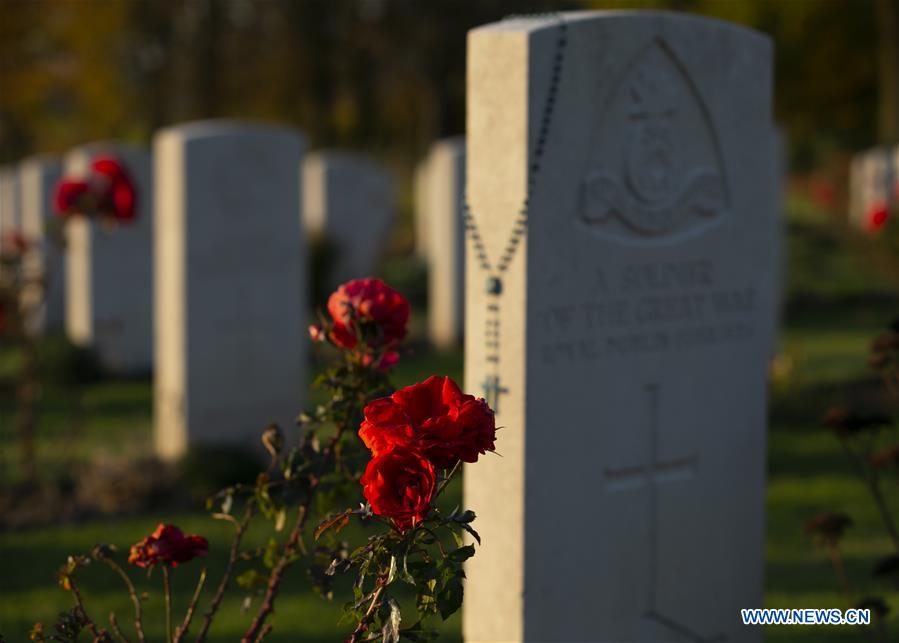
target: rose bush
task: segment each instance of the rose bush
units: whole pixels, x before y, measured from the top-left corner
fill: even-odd
[[[269,424],[261,433],[261,442],[272,459],[253,484],[236,484],[221,490],[207,502],[214,518],[228,522],[235,528],[221,577],[211,597],[203,595],[206,572],[201,569],[195,591],[181,624],[173,629],[169,576],[171,569],[209,553],[209,544],[201,536],[187,535],[173,525],[160,524],[153,533],[131,547],[127,562],[149,572],[160,567],[164,579],[166,633],[172,643],[185,639],[202,598],[208,602],[194,638],[205,642],[227,591],[244,590],[244,604],[251,614],[241,642],[261,642],[273,628],[271,619],[286,571],[301,563],[318,595],[332,599],[336,577],[353,573],[352,597],[344,605],[345,615],[354,625],[347,641],[431,640],[436,634],[427,624],[432,617],[447,618],[462,606],[464,561],[475,553],[474,545],[463,542],[466,533],[479,543],[472,511],[443,511],[437,502],[462,462],[473,463],[495,448],[496,429],[493,412],[483,400],[466,394],[448,377],[433,377],[396,391],[391,387],[386,370],[399,359],[401,341],[406,335],[411,307],[404,297],[378,279],[361,279],[342,284],[328,300],[328,315],[309,330],[311,340],[337,348],[335,361],[318,376],[313,385],[323,391],[323,403],[298,416],[299,438],[293,441],[281,427]],[[74,642],[82,629],[90,632],[95,641],[130,640],[112,613],[108,630],[91,617],[79,591],[76,578],[92,560],[103,562],[120,576],[133,602],[136,640],[143,641],[143,599],[110,545],[97,545],[90,556],[72,556],[59,574],[64,588],[71,592],[76,606],[56,624],[56,632],[66,630]],[[242,543],[248,529],[259,520],[269,521],[271,536],[264,548],[248,549]],[[364,540],[354,547],[339,539],[340,531],[353,519],[368,531]],[[49,640],[37,626],[32,640]],[[414,589],[414,599],[398,587],[402,583]]]
[[[895,318],[870,344],[869,364],[881,376],[882,386],[874,386],[862,396],[854,392],[855,400],[884,400],[872,406],[835,406],[826,411],[821,421],[822,425],[832,431],[867,491],[885,529],[884,545],[889,549],[870,571],[870,578],[878,580],[896,579],[896,571],[899,567],[899,524],[894,516],[895,507],[891,499],[895,473],[899,466],[899,439],[895,411],[889,407],[899,401],[899,318]],[[851,536],[850,530],[855,523],[850,515],[841,511],[826,511],[806,523],[806,535],[827,554],[848,606],[871,610],[873,617],[871,624],[863,628],[868,640],[878,642],[891,640],[885,627],[889,606],[883,597],[864,593],[852,585],[859,582],[859,574],[849,575],[841,544]]]

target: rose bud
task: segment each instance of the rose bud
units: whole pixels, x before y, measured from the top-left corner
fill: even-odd
[[[263,433],[261,439],[264,446],[272,457],[276,457],[282,450],[284,443],[284,435],[282,430],[277,424],[273,423],[266,428]]]
[[[322,342],[326,339],[326,335],[321,325],[315,324],[311,324],[308,328],[308,332],[311,340],[314,342]]]

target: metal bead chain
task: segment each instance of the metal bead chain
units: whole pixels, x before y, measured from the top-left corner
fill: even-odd
[[[551,78],[544,105],[532,161],[528,169],[527,189],[510,237],[494,271],[504,273],[507,269],[527,228],[531,200],[539,173],[541,168],[551,120],[557,97],[565,46],[567,42],[567,25],[559,14],[546,14],[558,18],[558,36],[551,74]],[[494,272],[466,195],[463,206],[463,221],[465,229],[471,239],[478,265],[485,272],[490,273]],[[501,294],[501,283],[496,276],[487,281],[490,294],[497,295]],[[515,19],[520,16],[510,16]]]

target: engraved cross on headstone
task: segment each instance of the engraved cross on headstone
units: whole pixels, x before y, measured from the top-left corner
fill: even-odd
[[[694,453],[675,458],[663,459],[659,456],[660,398],[660,386],[657,382],[644,385],[650,416],[649,438],[645,459],[639,463],[618,468],[605,467],[606,488],[611,491],[622,491],[648,487],[649,550],[648,555],[649,576],[647,586],[645,618],[683,639],[697,643],[716,643],[727,640],[726,635],[720,634],[708,637],[699,634],[689,627],[666,615],[662,614],[658,606],[657,591],[659,569],[658,558],[658,546],[660,539],[658,520],[659,510],[658,489],[662,484],[693,478],[696,471],[698,456]]]
[[[492,376],[486,376],[482,383],[485,399],[488,405],[495,413],[499,414],[499,396],[509,392],[508,388],[501,386],[499,376],[494,375]]]

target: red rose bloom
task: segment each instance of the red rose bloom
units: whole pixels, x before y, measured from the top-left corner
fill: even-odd
[[[386,285],[381,279],[367,278],[350,281],[340,286],[330,297],[328,303],[328,310],[334,322],[330,335],[331,340],[340,347],[352,349],[357,347],[359,336],[371,348],[389,347],[405,337],[410,314],[410,304],[400,293]]]
[[[113,157],[98,157],[93,162],[92,169],[99,182],[97,203],[99,211],[120,221],[129,221],[135,218],[136,193],[134,184],[122,163]]]
[[[495,417],[485,400],[463,393],[450,377],[432,376],[425,381],[402,389],[385,398],[374,400],[364,408],[364,419],[358,432],[362,440],[375,455],[395,445],[403,445],[419,450],[438,468],[450,468],[459,460],[472,463],[477,461],[479,454],[495,450]]]
[[[128,562],[139,567],[146,568],[162,563],[175,567],[198,556],[206,556],[208,552],[208,543],[206,539],[197,535],[186,535],[178,528],[173,525],[160,524],[152,534],[131,547]]]
[[[62,179],[56,184],[54,195],[54,211],[57,216],[65,216],[81,212],[85,206],[85,199],[89,196],[90,190],[89,184],[85,181],[78,180]]]
[[[363,486],[363,494],[371,506],[373,513],[393,520],[398,529],[405,531],[424,519],[427,515],[436,485],[436,475],[433,465],[420,453],[414,450],[401,447],[393,447],[373,457],[360,481]]]

